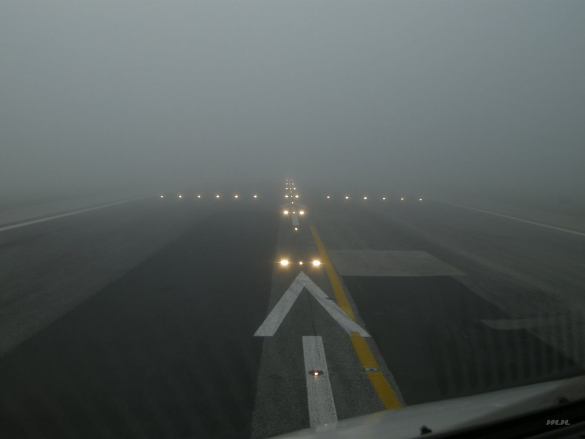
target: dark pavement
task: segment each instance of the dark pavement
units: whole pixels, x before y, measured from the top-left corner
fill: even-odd
[[[584,330],[585,238],[428,201],[411,203],[352,200],[348,201],[306,197],[306,211],[298,231],[293,231],[290,217],[283,217],[278,198],[258,203],[229,200],[201,203],[194,200],[144,200],[0,233],[0,286],[2,304],[3,352],[0,362],[0,437],[13,438],[161,438],[261,438],[310,426],[303,359],[302,336],[322,337],[338,420],[381,410],[383,406],[354,351],[348,335],[314,298],[304,290],[273,338],[252,336],[301,270],[331,299],[335,299],[325,269],[298,265],[297,259],[307,262],[320,255],[308,226],[314,224],[335,264],[347,252],[363,262],[377,254],[397,263],[388,274],[374,275],[373,265],[335,266],[358,323],[371,334],[366,343],[398,397],[406,405],[452,398],[582,374],[585,365]],[[460,274],[413,275],[409,271],[422,260],[431,271],[449,268]],[[292,260],[286,270],[275,263],[284,255]],[[412,252],[429,256],[412,264]]]

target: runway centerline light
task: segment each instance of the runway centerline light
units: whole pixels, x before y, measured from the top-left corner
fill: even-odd
[[[312,265],[315,267],[319,267],[321,265],[321,261],[320,260],[316,260],[316,259],[312,261]]]
[[[289,263],[288,259],[281,259],[280,261],[280,265],[284,267],[288,266],[289,264]]]

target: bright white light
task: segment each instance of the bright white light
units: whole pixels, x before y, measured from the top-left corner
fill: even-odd
[[[293,211],[293,214],[296,214],[296,211]]]
[[[382,197],[382,200],[386,200],[386,197]]]
[[[288,215],[289,213],[289,211],[288,210],[284,210],[283,213],[284,215]]]
[[[299,265],[303,265],[303,261],[299,261]]]
[[[294,204],[294,201],[292,201],[291,204]]]
[[[289,196],[290,195],[285,195],[285,198],[288,198]]]
[[[369,198],[366,196],[364,196],[363,199],[366,200]]]
[[[237,198],[235,199],[239,198],[239,195],[234,195],[234,198]]]
[[[404,197],[401,197],[400,200],[403,201],[404,201]]]
[[[179,195],[178,198],[182,198],[182,195]]]
[[[419,198],[419,201],[422,201],[422,198]]]
[[[216,198],[220,198],[220,195],[216,195]]]
[[[295,195],[295,198],[299,198],[299,195]]]
[[[289,265],[289,261],[286,259],[281,259],[280,261],[280,265],[284,267],[288,266]]]
[[[345,199],[348,200],[349,198],[349,196],[345,196]]]
[[[197,198],[201,198],[201,195],[197,195]]]
[[[304,215],[306,213],[302,210],[300,211],[299,212],[300,215]]]
[[[160,195],[160,198],[164,198],[164,195]]]
[[[312,263],[313,266],[316,267],[320,266],[321,265],[321,261],[317,260],[313,260]]]
[[[295,227],[294,230],[297,231],[298,231],[298,227]]]
[[[326,198],[329,199],[330,199],[330,196],[328,194]]]
[[[253,198],[257,198],[258,196],[257,195],[253,195]]]

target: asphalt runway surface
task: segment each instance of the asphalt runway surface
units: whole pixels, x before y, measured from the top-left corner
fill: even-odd
[[[2,305],[0,352],[0,436],[8,438],[106,438],[110,437],[163,438],[263,438],[383,410],[579,375],[585,366],[583,335],[585,238],[431,201],[331,200],[310,193],[294,206],[281,199],[207,201],[146,199],[0,232],[0,298]]]

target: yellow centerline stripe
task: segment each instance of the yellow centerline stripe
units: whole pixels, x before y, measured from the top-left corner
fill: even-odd
[[[325,267],[327,273],[334,292],[335,297],[338,305],[351,319],[355,321],[355,316],[346,296],[339,280],[335,272],[333,265],[321,240],[314,226],[310,226],[310,229],[315,240],[319,251],[322,262]]]
[[[352,344],[363,368],[375,368],[377,371],[367,371],[366,373],[371,383],[385,407],[389,410],[401,407],[401,403],[390,385],[380,370],[379,366],[372,353],[365,339],[358,332],[352,332],[350,336]],[[327,273],[338,305],[351,319],[355,321],[355,316],[331,261],[323,244],[314,226],[309,226],[319,250],[322,262],[325,267]]]

